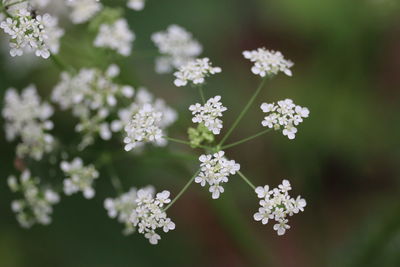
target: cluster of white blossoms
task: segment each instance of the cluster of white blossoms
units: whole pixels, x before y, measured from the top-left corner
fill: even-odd
[[[283,56],[281,52],[277,51],[267,50],[264,48],[259,48],[256,50],[248,51],[244,51],[243,54],[244,57],[254,63],[254,65],[251,69],[253,73],[262,77],[274,75],[278,75],[278,72],[282,72],[289,76],[292,76],[292,73],[290,69],[294,64],[290,60],[286,60]]]
[[[127,4],[128,8],[132,9],[136,11],[140,11],[144,9],[145,5],[145,0],[128,0]]]
[[[277,104],[273,103],[270,104],[266,103],[261,104],[261,108],[263,112],[268,114],[262,122],[262,125],[269,128],[273,128],[276,130],[283,128],[282,133],[290,139],[294,139],[297,132],[296,126],[303,122],[303,118],[307,118],[309,116],[309,112],[308,108],[302,107],[294,104],[291,99],[286,99],[277,102]]]
[[[179,68],[177,72],[174,73],[175,79],[174,83],[177,87],[186,86],[188,82],[192,82],[195,85],[204,83],[206,77],[221,72],[221,67],[212,67],[211,63],[208,58],[201,58],[203,59],[198,59],[191,61],[184,65]]]
[[[156,59],[156,73],[167,73],[171,72],[174,68],[176,69],[180,67],[197,58],[201,54],[202,50],[202,46],[197,40],[193,39],[192,34],[183,28],[177,25],[169,25],[166,31],[157,32],[152,35],[152,40],[157,47],[159,51],[162,55]]]
[[[84,133],[83,140],[81,144],[81,149],[94,142],[94,135],[98,133],[103,140],[108,140],[113,136],[107,119],[112,111],[118,106],[118,99],[124,98],[131,99],[134,94],[134,90],[131,86],[114,84],[113,80],[119,73],[119,67],[111,64],[105,73],[97,69],[81,69],[77,75],[73,76],[67,72],[61,73],[61,80],[52,93],[52,101],[58,103],[63,110],[72,109],[73,115],[79,118],[80,122],[76,126],[76,131]]]
[[[162,113],[162,118],[159,122],[157,126],[164,130],[172,124],[177,120],[177,112],[166,104],[164,100],[159,98],[155,98],[148,90],[142,87],[137,90],[134,101],[129,107],[120,109],[118,112],[118,119],[113,120],[111,124],[111,130],[114,132],[118,132],[124,129],[124,128],[131,120],[136,113],[146,104],[151,104],[155,111]]]
[[[64,172],[67,178],[64,180],[63,185],[64,193],[67,195],[71,195],[80,191],[83,192],[84,198],[90,199],[94,197],[95,191],[93,187],[93,181],[99,177],[99,173],[93,165],[84,166],[81,158],[75,158],[72,162],[62,161],[60,165],[61,170]]]
[[[229,160],[225,158],[225,151],[220,151],[214,154],[202,155],[199,157],[200,163],[200,171],[197,177],[195,177],[195,182],[200,184],[203,188],[206,184],[210,185],[209,190],[212,194],[212,199],[218,199],[221,193],[225,192],[222,184],[228,182],[228,177],[237,173],[240,169],[240,165],[233,160]]]
[[[46,59],[50,57],[50,53],[57,53],[59,46],[59,39],[63,36],[64,32],[62,29],[58,28],[58,19],[52,17],[48,14],[35,16],[31,15],[31,13],[24,9],[20,9],[14,17],[10,17],[1,22],[0,26],[10,37],[10,55],[14,57],[23,55],[25,51],[34,51],[36,56],[41,57]]]
[[[104,202],[104,206],[107,211],[110,218],[117,218],[119,222],[125,224],[125,228],[123,232],[125,235],[129,235],[135,231],[135,227],[133,225],[130,221],[130,217],[133,211],[136,209],[137,205],[136,201],[137,197],[137,188],[131,188],[128,192],[124,193],[118,197],[113,199],[114,198],[107,198]]]
[[[14,176],[8,177],[8,185],[12,192],[18,192],[24,195],[23,199],[14,200],[11,205],[12,210],[17,214],[17,219],[21,226],[28,229],[36,223],[44,225],[47,225],[51,223],[51,215],[53,211],[53,205],[59,202],[60,198],[57,193],[50,189],[43,189],[38,186],[40,182],[39,178],[31,177],[30,171],[26,170],[20,176],[19,180]]]
[[[38,8],[44,8],[49,4],[51,0],[29,0],[29,2],[33,7]]]
[[[53,109],[48,103],[44,102],[42,103],[35,87],[32,85],[23,90],[20,96],[14,88],[7,89],[5,96],[5,102],[2,114],[5,120],[5,128],[7,140],[12,141],[20,136],[21,142],[17,147],[17,155],[21,157],[28,155],[37,160],[41,159],[44,153],[52,151],[54,143],[54,138],[47,131],[53,129],[53,122],[49,119],[53,113]]]
[[[223,122],[218,117],[222,117],[222,113],[228,109],[222,105],[221,101],[221,96],[216,96],[211,98],[203,105],[197,103],[194,105],[190,105],[189,109],[194,116],[191,120],[195,123],[204,124],[207,128],[209,130],[215,135],[219,134],[223,126]]]
[[[110,24],[101,24],[99,30],[98,34],[94,41],[94,47],[102,47],[111,49],[116,51],[120,54],[124,56],[128,56],[131,54],[132,46],[132,42],[134,41],[135,37],[134,33],[130,30],[127,21],[124,19],[117,19],[114,23]]]
[[[156,233],[157,228],[162,228],[164,232],[167,232],[175,229],[175,225],[170,218],[168,218],[166,213],[163,208],[165,204],[171,203],[170,196],[170,191],[164,191],[157,193],[154,198],[155,191],[153,187],[147,187],[141,189],[137,191],[137,195],[136,202],[137,206],[130,216],[130,221],[134,227],[138,229],[138,232],[143,234],[148,239],[151,244],[156,245],[161,238],[160,235]]]
[[[124,138],[125,148],[126,151],[129,151],[139,146],[143,146],[144,143],[152,143],[158,146],[162,146],[166,144],[166,141],[163,137],[163,130],[160,126],[161,122],[162,122],[163,114],[155,109],[151,104],[144,104],[133,116],[129,122],[124,129],[126,133],[126,137]]]
[[[70,15],[71,21],[75,24],[79,24],[87,22],[89,20],[95,15],[102,9],[102,5],[99,0],[64,0],[66,1],[66,5],[70,7],[72,9]]]
[[[254,214],[254,220],[263,222],[261,224],[267,224],[270,219],[276,220],[276,224],[272,227],[277,233],[279,235],[283,235],[290,227],[288,224],[288,217],[303,211],[306,205],[306,201],[299,196],[295,199],[291,197],[288,192],[292,189],[289,180],[283,180],[281,185],[274,189],[270,190],[268,185],[261,187],[257,187],[255,191],[259,199],[263,199],[259,203],[261,207],[259,208],[258,212]]]

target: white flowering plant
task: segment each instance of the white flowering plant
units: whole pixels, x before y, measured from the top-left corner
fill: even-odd
[[[60,80],[53,88],[50,99],[42,101],[35,86],[29,86],[20,93],[11,88],[6,91],[2,114],[5,121],[4,127],[8,141],[16,141],[16,153],[22,173],[19,183],[16,177],[10,175],[8,182],[10,189],[23,194],[23,199],[14,201],[11,205],[22,227],[31,227],[34,223],[47,224],[51,222],[52,206],[60,201],[61,192],[68,196],[81,192],[86,199],[96,198],[96,180],[109,178],[118,195],[104,198],[104,206],[109,216],[125,225],[124,234],[130,234],[136,231],[144,235],[151,244],[157,244],[161,238],[160,233],[174,230],[176,225],[166,214],[193,182],[203,187],[207,186],[213,200],[224,196],[224,185],[236,177],[240,178],[250,187],[252,194],[260,199],[260,208],[254,215],[255,220],[267,224],[269,220],[276,220],[273,229],[281,236],[289,229],[288,217],[303,211],[307,202],[301,197],[293,198],[287,193],[292,189],[289,181],[285,180],[276,188],[272,189],[267,185],[257,188],[242,171],[241,165],[227,155],[226,150],[240,145],[274,130],[282,130],[282,134],[289,139],[295,139],[299,126],[309,115],[309,109],[295,104],[290,98],[274,103],[265,103],[258,99],[267,81],[281,73],[292,77],[292,62],[284,58],[282,53],[261,48],[251,51],[244,51],[242,56],[252,62],[251,72],[261,78],[259,85],[231,125],[227,127],[223,122],[223,113],[229,109],[223,105],[221,95],[207,97],[203,90],[207,80],[221,72],[223,68],[213,66],[209,57],[200,57],[203,47],[187,30],[177,25],[171,25],[164,31],[154,33],[151,38],[160,54],[155,61],[155,72],[160,73],[174,73],[170,83],[178,87],[190,86],[199,92],[199,100],[186,108],[193,116],[192,121],[196,126],[187,128],[188,139],[179,139],[168,135],[168,130],[178,118],[178,113],[162,99],[156,97],[144,87],[135,88],[131,85],[121,84],[119,79],[120,67],[115,64],[78,69],[66,63],[57,55],[60,49],[60,40],[66,32],[58,26],[58,19],[49,14],[39,15],[49,1],[26,1],[16,0],[1,2],[2,20],[0,25],[9,41],[11,56],[21,56],[32,50],[36,56],[52,61],[60,70]],[[85,163],[81,157],[98,139],[109,142],[121,152],[129,156],[141,157],[141,153],[148,145],[165,146],[172,142],[189,146],[198,155],[197,170],[183,187],[173,198],[167,189],[157,193],[153,186],[138,188],[132,187],[126,193],[112,163],[114,155],[105,153],[96,155],[97,159]],[[121,57],[127,57],[134,53],[133,46],[136,37],[120,8],[106,7],[98,0],[65,0],[65,6],[70,9],[69,17],[72,24],[87,24],[88,31],[96,31],[92,44],[95,49],[102,49]],[[235,142],[226,143],[251,108],[258,102],[266,117],[258,123],[267,129]],[[78,142],[76,150],[55,135],[52,129],[58,122],[51,119],[56,109],[60,112],[69,112],[76,121],[74,129]],[[57,175],[63,180],[57,186],[55,180],[46,184],[42,179],[36,178],[35,166],[47,161],[55,166]],[[126,4],[127,8],[139,11],[145,7],[145,0],[130,0]]]

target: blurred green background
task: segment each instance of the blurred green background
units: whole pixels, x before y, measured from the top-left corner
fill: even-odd
[[[164,29],[171,24],[178,24],[189,30],[204,46],[203,54],[224,70],[209,81],[205,91],[207,96],[222,95],[224,105],[229,108],[224,117],[225,129],[229,127],[260,81],[250,71],[250,64],[241,55],[241,51],[261,47],[278,50],[295,63],[292,79],[281,74],[269,84],[230,140],[234,141],[260,131],[262,115],[258,107],[260,103],[292,98],[297,104],[308,107],[312,114],[300,127],[294,142],[275,132],[227,151],[228,155],[240,163],[243,171],[255,184],[276,186],[282,179],[289,179],[293,186],[293,195],[302,194],[308,204],[304,213],[290,218],[291,228],[284,237],[278,237],[270,224],[263,226],[251,218],[258,207],[256,196],[239,177],[231,178],[221,199],[212,201],[207,190],[196,184],[168,211],[177,225],[177,230],[162,235],[160,245],[152,246],[139,233],[125,238],[121,233],[123,226],[108,217],[103,206],[104,197],[116,197],[106,174],[96,184],[97,193],[95,200],[87,201],[79,194],[64,198],[55,208],[52,224],[47,227],[37,226],[27,231],[19,227],[9,204],[16,197],[7,188],[6,177],[14,172],[14,144],[6,143],[3,130],[0,135],[0,266],[66,266],[362,266],[400,266],[400,3],[395,0],[281,0],[277,1],[255,0],[240,0],[162,1],[148,0],[143,12],[126,11],[125,15],[137,36],[131,58],[114,60],[122,67],[121,81],[137,86],[143,85],[179,111],[180,119],[170,130],[171,136],[185,138],[186,128],[191,125],[187,107],[199,96],[191,88],[174,88],[172,75],[157,75],[154,71],[155,48],[150,41],[151,33]],[[142,156],[130,155],[114,161],[125,190],[133,186],[155,185],[157,189],[170,190],[174,196],[190,177],[197,162],[179,157],[181,152],[192,153],[180,145],[171,144],[168,149],[149,148]],[[32,83],[37,85],[42,96],[47,98],[59,77],[59,70],[47,60],[33,65],[11,61],[6,50],[1,56],[0,88],[2,100],[5,89],[11,86],[21,89]],[[61,22],[67,28],[59,57],[72,66],[107,66],[112,60],[91,46],[95,33],[88,33],[86,26],[74,26]],[[74,122],[68,113],[62,112],[54,116],[57,136],[66,141],[73,132]],[[94,162],[102,151],[124,149],[118,140],[109,144],[100,141],[83,154],[85,162]],[[102,1],[112,6],[124,6],[126,1]]]

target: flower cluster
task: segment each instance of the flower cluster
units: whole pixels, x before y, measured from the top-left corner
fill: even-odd
[[[228,109],[224,107],[220,101],[222,96],[216,96],[209,99],[203,106],[198,103],[189,107],[189,111],[190,110],[194,116],[191,120],[195,123],[204,124],[207,128],[209,130],[215,135],[219,134],[223,126],[222,121],[218,117],[222,117],[222,113]]]
[[[166,31],[157,32],[152,35],[152,40],[157,47],[162,55],[156,59],[156,71],[159,73],[167,73],[171,72],[174,68],[178,68],[184,65],[193,60],[201,54],[202,50],[202,46],[198,41],[193,39],[192,34],[181,27],[177,25],[170,25]]]
[[[10,56],[21,56],[24,54],[24,50],[35,51],[35,55],[46,59],[50,57],[50,50],[49,46],[53,48],[56,52],[57,50],[59,39],[63,34],[63,31],[57,27],[57,19],[52,18],[48,13],[43,16],[32,16],[26,9],[20,9],[14,17],[10,17],[0,23],[0,27],[11,37],[9,45],[10,45]],[[48,31],[46,30],[46,26],[48,27]]]
[[[200,184],[203,188],[206,184],[210,185],[209,191],[212,193],[212,199],[218,199],[221,193],[225,192],[222,184],[228,182],[228,177],[237,173],[240,169],[240,165],[233,160],[226,160],[224,151],[220,151],[214,154],[202,155],[199,157],[200,163],[200,171],[199,175],[195,178],[195,182]]]
[[[53,109],[48,103],[44,102],[42,104],[35,87],[32,85],[23,90],[20,96],[14,88],[7,89],[5,96],[5,104],[2,113],[5,120],[5,128],[7,140],[12,141],[19,137],[21,138],[21,142],[17,147],[17,154],[21,157],[28,155],[37,160],[40,160],[45,152],[49,152],[53,149],[54,141],[54,137],[46,132],[53,128],[53,123],[49,119],[53,113]]]
[[[71,21],[75,24],[79,24],[87,22],[89,20],[95,15],[102,9],[102,5],[99,0],[66,0],[66,4],[72,9],[70,15]]]
[[[117,218],[119,222],[125,224],[125,228],[123,233],[127,235],[133,233],[135,229],[130,221],[130,217],[133,211],[136,209],[137,205],[136,201],[137,197],[137,188],[132,188],[127,192],[114,199],[110,198],[105,199],[104,206],[107,211],[110,218]]]
[[[162,113],[162,120],[158,122],[158,127],[164,130],[172,124],[177,120],[177,112],[166,104],[164,100],[159,98],[155,98],[148,90],[142,87],[137,90],[134,102],[127,108],[123,108],[118,111],[118,119],[113,120],[111,124],[111,131],[118,132],[124,129],[124,128],[131,120],[136,113],[146,104],[151,104],[155,111]]]
[[[283,128],[282,133],[290,139],[294,139],[297,132],[296,126],[303,122],[303,118],[307,118],[309,115],[309,111],[307,108],[295,105],[291,99],[287,99],[276,102],[278,104],[272,103],[273,104],[263,103],[261,106],[262,111],[268,114],[262,122],[262,125],[269,128],[273,128],[278,131],[282,126]]]
[[[138,190],[136,202],[137,206],[131,215],[130,220],[134,227],[138,227],[138,232],[144,234],[151,244],[157,244],[159,239],[161,239],[160,235],[156,233],[157,228],[162,228],[164,232],[167,232],[175,229],[175,225],[169,217],[168,219],[166,212],[162,209],[164,205],[170,203],[171,201],[169,197],[171,192],[167,191],[158,192],[154,198],[155,193],[153,187],[148,187]]]
[[[29,2],[33,7],[38,8],[43,8],[47,6],[50,2],[52,0],[29,0]]]
[[[144,9],[145,4],[145,0],[128,0],[127,7],[128,5],[128,8],[138,11],[140,11]]]
[[[141,146],[145,143],[149,142],[159,146],[162,146],[166,144],[166,141],[163,137],[163,131],[160,125],[162,121],[163,116],[161,112],[157,111],[151,104],[144,104],[142,108],[139,109],[137,113],[135,113],[129,122],[124,129],[126,133],[126,137],[124,138],[125,148],[126,151],[129,151],[138,146]]]
[[[299,196],[295,199],[290,197],[288,193],[292,188],[288,180],[283,180],[281,185],[274,189],[270,190],[268,185],[261,187],[257,187],[255,191],[259,199],[263,199],[259,203],[261,207],[259,208],[258,212],[254,214],[254,220],[263,222],[261,224],[267,224],[270,219],[276,220],[276,224],[272,227],[277,233],[278,235],[282,235],[291,227],[287,224],[288,222],[288,217],[303,211],[306,205],[306,201]]]
[[[14,176],[8,177],[8,184],[11,191],[23,193],[24,199],[14,200],[11,205],[12,209],[17,215],[17,219],[21,226],[28,229],[36,223],[44,225],[47,225],[51,223],[51,215],[53,211],[53,205],[59,202],[60,197],[57,193],[50,189],[45,189],[39,188],[40,178],[32,177],[29,170],[25,170],[20,176],[19,180]]]
[[[204,83],[206,77],[221,72],[221,67],[212,67],[211,63],[208,58],[201,58],[203,59],[198,59],[191,61],[184,65],[180,67],[178,71],[174,73],[175,79],[174,83],[177,87],[186,86],[188,82],[192,82],[195,85]]]
[[[76,127],[76,131],[85,133],[80,147],[83,148],[90,144],[94,141],[94,135],[98,133],[102,139],[107,140],[111,138],[112,134],[107,119],[112,111],[117,107],[118,99],[123,98],[131,99],[134,94],[134,89],[129,86],[122,86],[114,83],[113,80],[119,73],[119,68],[115,65],[111,65],[105,73],[96,69],[81,69],[77,75],[73,76],[67,72],[61,73],[61,80],[52,93],[52,100],[60,105],[63,110],[68,109],[72,109],[73,115],[79,118],[80,122]]]
[[[290,69],[294,64],[290,60],[286,60],[283,56],[279,51],[266,50],[265,48],[259,48],[256,50],[248,51],[244,51],[243,54],[244,57],[255,63],[251,70],[255,75],[259,75],[264,78],[267,75],[276,75],[280,72],[282,72],[289,76],[292,76],[292,73]]]
[[[130,30],[127,21],[124,19],[118,19],[112,24],[104,24],[100,25],[99,32],[94,42],[94,47],[102,47],[109,48],[116,51],[120,54],[124,56],[128,56],[131,54],[132,46],[132,42],[134,41],[135,37],[134,33]]]
[[[95,169],[93,165],[84,166],[81,158],[75,158],[72,162],[62,161],[60,165],[61,170],[64,172],[67,178],[64,181],[64,187],[63,187],[65,195],[71,195],[80,191],[83,192],[84,197],[88,199],[94,198],[95,193],[95,189],[94,191],[93,184],[94,180],[98,178],[100,173]]]

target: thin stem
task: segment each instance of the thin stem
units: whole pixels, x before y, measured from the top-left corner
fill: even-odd
[[[219,144],[219,146],[222,146],[227,139],[232,133],[249,109],[254,102],[256,98],[261,91],[266,81],[268,76],[264,77],[266,78],[263,78],[260,84],[253,95],[248,102],[235,121],[231,127],[225,135]]]
[[[202,85],[198,86],[198,87],[200,95],[203,105],[205,104],[205,99]]]
[[[54,64],[62,71],[64,71],[68,69],[68,66],[66,64],[61,61],[59,57],[53,54],[52,53],[50,57]]]
[[[226,145],[221,148],[222,150],[233,147],[246,142],[258,137],[262,135],[271,131],[272,129],[269,128],[265,130],[251,136],[240,140],[236,142]]]
[[[113,168],[112,164],[108,164],[108,171],[110,176],[111,182],[111,183],[118,194],[122,194],[123,193],[123,189],[121,181],[116,173],[114,168]]]
[[[199,173],[200,171],[199,169],[185,185],[182,189],[170,203],[165,207],[164,212],[168,210],[181,196],[188,188],[193,182]]]
[[[239,176],[254,190],[256,189],[256,188],[253,183],[251,183],[249,179],[244,176],[243,173],[242,174],[239,170],[238,172]]]
[[[178,139],[169,137],[167,136],[163,136],[164,139],[174,142],[187,145],[190,146],[192,146],[190,142],[183,140]],[[200,145],[197,146],[200,148],[206,149],[208,150],[212,149],[211,147]]]

